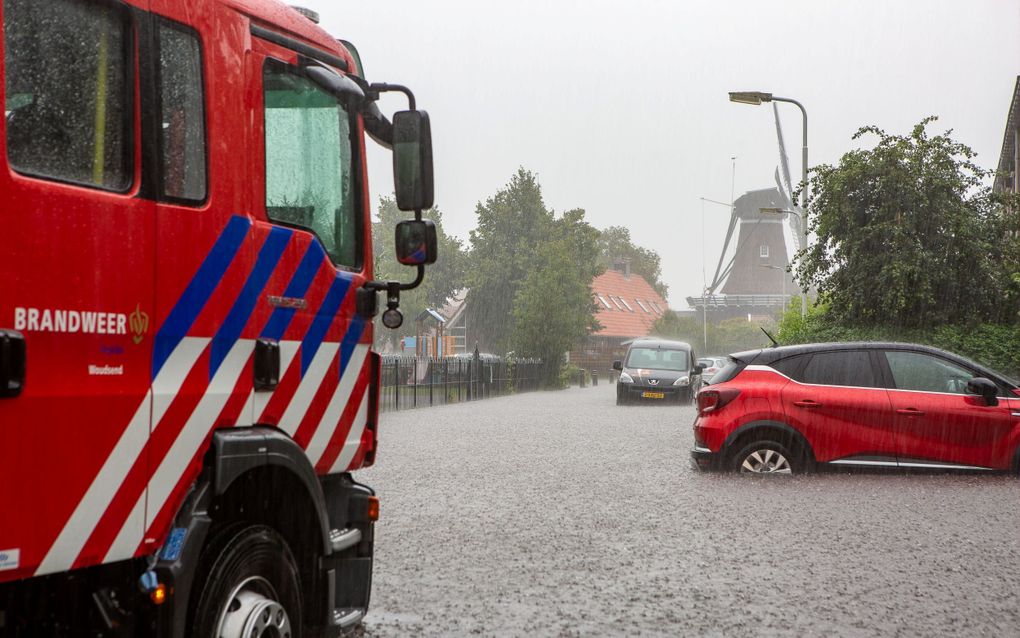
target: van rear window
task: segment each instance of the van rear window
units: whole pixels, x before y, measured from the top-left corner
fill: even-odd
[[[7,125],[7,155],[10,165],[20,173],[116,191],[126,191],[132,180],[132,104],[129,75],[133,68],[130,41],[130,28],[125,11],[101,2],[78,0],[3,0],[5,83],[4,107]]]

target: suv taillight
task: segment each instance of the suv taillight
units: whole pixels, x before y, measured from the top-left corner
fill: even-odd
[[[697,399],[699,414],[704,414],[719,410],[733,400],[740,394],[740,390],[735,388],[705,388],[698,393]]]

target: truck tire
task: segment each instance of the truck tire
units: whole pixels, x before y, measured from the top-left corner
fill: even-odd
[[[199,638],[300,638],[302,626],[302,601],[298,569],[292,553],[285,540],[271,528],[263,525],[248,525],[241,524],[226,528],[212,540],[203,551],[191,616],[192,626],[187,635]]]

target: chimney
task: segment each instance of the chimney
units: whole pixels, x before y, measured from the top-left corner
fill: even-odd
[[[630,268],[630,259],[618,258],[613,261],[613,270],[614,270],[623,274],[625,278],[629,278],[631,273]]]

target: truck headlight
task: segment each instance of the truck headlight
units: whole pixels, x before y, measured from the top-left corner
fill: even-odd
[[[688,386],[690,383],[690,376],[682,376],[674,381],[673,386]]]
[[[635,383],[633,379],[629,374],[625,372],[621,372],[619,378],[619,382],[629,384]]]

